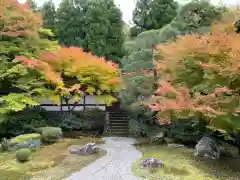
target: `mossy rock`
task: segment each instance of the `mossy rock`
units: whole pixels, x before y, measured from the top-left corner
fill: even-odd
[[[36,133],[32,134],[26,134],[18,136],[10,140],[11,151],[12,150],[17,150],[22,148],[39,149],[41,145],[41,135]]]

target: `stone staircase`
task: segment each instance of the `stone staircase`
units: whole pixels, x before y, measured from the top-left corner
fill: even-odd
[[[108,122],[106,124],[105,131],[107,136],[115,136],[128,137],[130,133],[129,132],[129,118],[127,113],[122,111],[118,112],[109,112],[108,117]]]

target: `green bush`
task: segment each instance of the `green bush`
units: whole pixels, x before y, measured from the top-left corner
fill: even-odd
[[[45,127],[43,126],[48,126],[48,124],[46,120],[45,111],[44,109],[39,108],[35,108],[29,109],[31,108],[26,108],[25,110],[18,112],[14,112],[5,116],[2,116],[0,122],[0,136],[3,137],[14,137],[23,134],[30,133],[34,133],[34,128]]]
[[[38,129],[40,132],[41,133],[43,142],[50,143],[55,142],[59,139],[61,138],[62,134],[62,129],[57,127],[43,127]]]
[[[47,126],[60,127],[63,131],[76,130],[99,130],[103,128],[105,123],[105,111],[102,110],[97,108],[91,109],[86,108],[86,110],[85,111],[77,112],[70,112],[72,113],[66,112],[61,113],[57,112],[47,112],[47,122],[50,124]]]
[[[196,121],[186,120],[179,120],[179,121],[173,124],[170,128],[170,130],[168,134],[168,137],[172,138],[181,143],[189,145],[195,145],[202,137],[205,133],[205,126]]]
[[[16,153],[16,158],[19,162],[23,162],[28,161],[31,153],[31,150],[28,148],[22,148],[24,149],[19,149]]]
[[[92,109],[86,109],[85,111],[79,112],[75,112],[72,114],[64,114],[62,117],[62,122],[58,125],[56,126],[60,127],[64,130],[100,130],[104,128],[105,120],[105,113],[103,110],[96,108]]]
[[[82,129],[85,130],[100,130],[104,128],[105,122],[105,111],[102,110],[97,108],[92,108],[94,109],[87,109],[84,111],[80,113],[76,114],[76,117],[83,120]]]

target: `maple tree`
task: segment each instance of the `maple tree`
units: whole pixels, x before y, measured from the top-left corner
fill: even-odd
[[[148,105],[153,111],[157,111],[159,119],[163,123],[168,123],[175,118],[179,119],[184,118],[196,118],[206,120],[213,127],[228,132],[239,130],[240,128],[239,114],[240,110],[240,48],[239,44],[240,40],[240,34],[237,34],[233,24],[238,18],[235,13],[230,12],[219,21],[213,24],[210,33],[200,34],[193,34],[180,37],[174,42],[159,45],[157,52],[161,57],[156,63],[156,67],[158,71],[159,78],[159,86],[155,94],[150,101]]]
[[[37,14],[32,12],[27,3],[25,4],[20,4],[15,0],[1,0],[0,11],[0,17],[2,26],[0,34],[1,35],[14,36],[12,37],[23,36],[34,35],[41,26],[41,17]]]
[[[85,52],[81,49],[77,47],[71,47],[67,48],[63,47],[56,51],[48,52],[44,53],[40,56],[38,60],[30,59],[20,55],[17,59],[25,63],[26,66],[31,69],[35,69],[41,72],[44,76],[46,82],[46,86],[53,91],[53,92],[50,98],[55,101],[56,104],[61,104],[61,100],[65,100],[68,105],[69,111],[74,110],[70,108],[69,102],[75,102],[76,105],[85,94],[96,95],[98,101],[104,101],[108,105],[117,100],[112,93],[117,92],[121,89],[121,82],[118,69],[116,65],[111,62],[107,61],[102,58],[97,57],[91,54]]]
[[[15,0],[1,0],[0,7],[0,70],[0,89],[7,94],[1,96],[2,102],[0,108],[0,113],[7,113],[11,111],[18,111],[23,109],[27,106],[34,106],[39,104],[31,97],[40,95],[42,93],[39,93],[43,83],[41,80],[41,75],[36,71],[25,68],[22,64],[16,61],[15,57],[20,55],[32,58],[37,58],[42,52],[58,48],[57,42],[50,41],[46,38],[42,38],[47,34],[48,36],[52,34],[48,30],[42,29],[42,21],[40,15],[32,11],[28,4],[21,5]],[[43,88],[40,92],[44,92]]]

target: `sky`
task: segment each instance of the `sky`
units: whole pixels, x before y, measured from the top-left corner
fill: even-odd
[[[135,0],[114,0],[115,2],[120,8],[123,14],[123,19],[126,23],[130,23],[130,22],[132,18],[132,12],[135,6]],[[217,4],[221,4],[219,3],[226,5],[235,5],[239,4],[240,6],[240,0],[211,0],[212,3]],[[62,0],[54,0],[57,6],[61,1]],[[47,0],[38,0],[40,1],[39,5],[43,3],[43,2]],[[187,2],[190,0],[181,0],[178,2]]]

